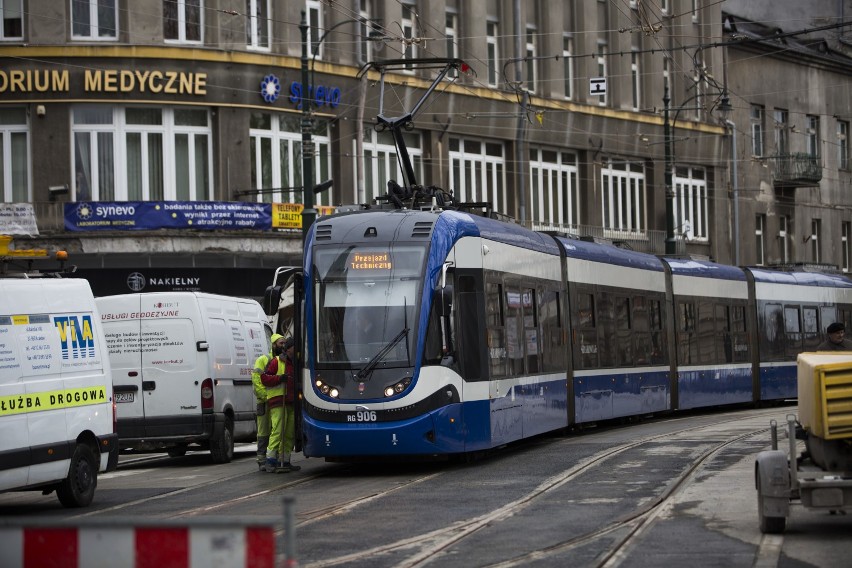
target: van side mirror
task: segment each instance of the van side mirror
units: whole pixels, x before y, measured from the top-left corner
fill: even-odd
[[[282,291],[282,286],[268,286],[265,291],[263,298],[262,305],[264,312],[267,316],[274,316],[278,311],[281,299]]]

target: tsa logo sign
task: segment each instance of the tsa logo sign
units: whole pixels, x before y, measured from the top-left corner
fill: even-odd
[[[54,320],[59,336],[63,361],[76,360],[95,357],[95,345],[91,315],[71,315],[69,316],[55,316]]]

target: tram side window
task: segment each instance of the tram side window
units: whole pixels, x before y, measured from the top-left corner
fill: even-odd
[[[650,335],[650,322],[648,304],[644,296],[634,296],[632,299],[632,321],[634,344],[635,365],[646,365],[650,364],[652,349]]]
[[[486,283],[486,321],[491,377],[501,377],[506,375],[506,344],[503,324],[502,285],[497,283]]]
[[[750,360],[749,346],[746,323],[746,307],[742,305],[735,305],[730,307],[730,324],[729,322],[731,350],[733,358],[733,362],[746,362]]]
[[[593,294],[589,293],[578,293],[577,298],[578,322],[578,341],[579,353],[575,354],[575,360],[580,362],[580,368],[587,369],[598,367],[598,347],[595,312],[595,303]]]
[[[615,350],[616,359],[615,364],[618,366],[633,366],[633,339],[631,331],[632,325],[632,315],[630,307],[630,298],[621,296],[613,296],[614,321],[617,340]]]
[[[522,303],[523,299],[520,290],[516,287],[505,286],[505,323],[508,366],[508,375],[513,376],[523,374],[524,370],[523,320]]]
[[[551,290],[543,290],[539,297],[539,311],[543,336],[542,341],[542,364],[543,370],[549,372],[563,370],[565,362],[564,334],[562,328],[560,297],[559,292]]]
[[[800,308],[797,306],[785,306],[784,311],[784,318],[786,341],[786,356],[795,358],[802,349],[802,338],[800,314]]]
[[[765,304],[763,311],[763,317],[760,325],[764,328],[761,334],[760,355],[762,360],[779,360],[783,359],[786,340],[786,333],[784,321],[784,313],[781,304]]]
[[[836,306],[821,306],[819,310],[820,322],[818,326],[820,341],[822,341],[822,335],[830,324],[837,321],[843,321],[843,312],[841,311],[838,317],[838,310]]]
[[[524,340],[526,353],[526,372],[531,374],[540,372],[541,345],[539,341],[537,304],[536,297],[537,297],[536,290],[532,288],[522,289],[521,297],[523,302],[521,304],[523,315]]]
[[[716,362],[721,363],[729,363],[733,362],[733,351],[730,325],[731,321],[730,306],[722,304],[715,304],[715,311],[716,333]]]
[[[852,310],[847,309],[839,308],[838,312],[839,312],[838,318],[836,320],[844,323],[847,329],[852,329]],[[832,321],[825,321],[824,319],[823,332]]]
[[[599,365],[602,367],[613,367],[616,365],[615,348],[614,342],[611,338],[615,337],[615,326],[613,304],[613,299],[610,293],[602,292],[596,296],[596,315],[598,334],[598,349]]]
[[[678,317],[677,336],[678,364],[694,364],[698,362],[698,357],[696,341],[696,307],[694,303],[690,302],[679,302],[678,307]]]
[[[667,359],[667,351],[665,329],[663,323],[662,302],[652,299],[649,303],[649,325],[651,332],[650,336],[651,340],[651,349],[650,360],[652,364],[664,363]]]
[[[802,310],[803,322],[803,351],[814,351],[821,342],[821,336],[818,319],[818,311],[816,307],[804,307]]]
[[[717,331],[718,327],[715,321],[716,314],[715,309],[715,304],[709,300],[703,299],[698,301],[698,316],[696,334],[694,335],[695,343],[693,347],[696,351],[698,357],[697,362],[704,364],[712,364],[717,362],[718,345],[717,344]]]

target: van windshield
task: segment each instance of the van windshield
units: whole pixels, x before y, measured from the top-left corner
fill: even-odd
[[[389,243],[377,246],[340,246],[318,247],[315,252],[314,273],[317,359],[316,364],[332,368],[362,368],[384,349],[388,349],[374,365],[381,367],[410,366],[413,362],[417,315],[419,310],[423,267],[426,250],[425,245],[401,245]],[[400,331],[407,328],[411,330],[402,338],[394,341]]]

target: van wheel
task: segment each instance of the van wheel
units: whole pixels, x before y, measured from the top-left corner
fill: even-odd
[[[84,444],[80,444],[75,447],[71,460],[68,476],[57,487],[57,496],[62,505],[68,508],[83,507],[88,506],[93,499],[97,483],[97,467],[95,457],[90,447]]]
[[[233,423],[230,418],[226,418],[222,434],[219,438],[211,439],[210,444],[210,450],[212,458],[215,463],[228,463],[232,460],[234,451]]]

